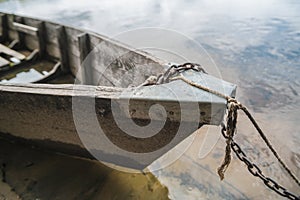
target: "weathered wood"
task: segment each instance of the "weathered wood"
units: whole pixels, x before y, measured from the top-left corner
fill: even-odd
[[[0,12],[1,28],[2,28],[1,33],[0,42],[3,42],[8,40],[8,23],[7,14],[1,13]]]
[[[0,84],[0,135],[26,139],[26,141],[54,147],[54,151],[63,152],[67,149],[73,149],[67,153],[81,156],[76,149],[86,150],[83,140],[88,139],[88,149],[92,152],[99,152],[102,156],[100,160],[127,167],[143,168],[168,151],[191,134],[200,126],[207,124],[219,125],[224,116],[227,101],[218,97],[190,86],[180,80],[161,85],[142,87],[125,88],[133,84],[138,85],[151,75],[157,75],[165,70],[164,62],[146,53],[139,51],[100,35],[91,32],[60,25],[47,21],[43,24],[41,20],[24,17],[15,17],[9,14],[8,19],[9,35],[11,40],[16,39],[21,32],[16,30],[13,24],[15,22],[38,28],[38,36],[44,30],[43,37],[39,37],[39,43],[44,45],[44,51],[43,55],[47,54],[47,59],[52,59],[58,63],[46,78],[37,82],[44,82],[56,75],[60,70],[64,73],[72,73],[83,83],[101,86],[83,85],[24,84]],[[204,74],[197,74],[185,72],[185,76],[195,82],[227,95],[234,96],[235,86],[231,84]],[[144,129],[134,130],[135,125],[130,124],[131,119],[141,125],[164,122],[162,129],[155,135],[148,137],[143,136],[153,129]],[[127,152],[140,153],[156,152],[154,154],[138,157],[129,157],[118,150],[110,149],[109,143],[116,145]],[[37,54],[36,36],[27,35],[21,44],[27,44],[27,48]],[[95,56],[91,57],[92,63],[84,62],[85,58],[95,46]],[[99,136],[109,139],[110,142],[98,145]],[[117,121],[125,125],[134,136],[130,135],[120,127]],[[159,104],[165,113],[153,106]],[[99,125],[103,128],[103,133],[98,129]],[[84,138],[78,136],[80,132]],[[182,131],[176,136],[178,130]],[[105,67],[105,72],[101,71]]]
[[[46,47],[46,39],[44,22],[39,22],[37,26],[39,27],[28,26],[30,25],[22,24],[17,22],[13,22],[13,24],[15,28],[18,32],[24,33],[32,36],[37,37],[39,48],[39,54],[40,58],[43,58],[45,53]],[[23,38],[27,37],[23,35],[22,35]],[[21,20],[24,21],[24,20],[25,19]],[[25,40],[24,41],[25,43]]]
[[[38,29],[37,34],[39,45],[39,55],[41,59],[45,56],[46,50],[46,37],[45,24],[44,22],[40,22],[38,25]]]
[[[13,22],[13,24],[15,28],[18,32],[22,32],[33,36],[37,36],[38,28],[30,26],[16,22]]]
[[[9,45],[7,46],[11,49],[13,49],[18,45],[19,41],[19,40],[16,39],[12,41],[11,41]]]
[[[21,32],[22,31],[17,31],[18,38],[19,42],[18,44],[18,48],[23,48],[25,47],[26,49],[25,37],[25,33]],[[12,21],[12,26],[15,21],[16,22],[22,24],[24,23],[24,18],[19,16],[15,16],[14,14],[14,21],[13,23]]]
[[[68,63],[67,71],[71,71],[74,75],[77,74],[77,78],[81,81],[81,74],[76,73],[80,71],[80,57],[78,40],[77,35],[88,32],[91,44],[91,49],[103,42],[105,42],[103,52],[95,57],[93,64],[94,69],[93,78],[95,84],[113,85],[104,78],[99,80],[98,81],[99,73],[96,72],[101,71],[102,63],[106,64],[109,63],[111,57],[120,54],[123,52],[128,52],[126,57],[121,60],[122,63],[135,63],[135,68],[140,70],[131,70],[132,76],[139,80],[134,80],[137,85],[144,81],[143,75],[148,76],[164,72],[161,64],[165,62],[146,53],[141,51],[138,51],[123,44],[113,41],[106,37],[89,31],[77,29],[70,27],[64,26],[66,39],[62,41],[67,45],[59,45],[58,39],[57,28],[61,26],[55,23],[47,21],[44,21],[45,25],[45,35],[47,35],[45,44],[46,48],[46,54],[61,61],[63,65],[60,46],[66,46],[66,49],[62,52],[66,52],[64,58],[68,57]],[[17,35],[17,31],[14,30],[13,22],[15,17],[11,17],[14,15],[8,14],[9,22],[9,34],[11,39],[18,39]],[[37,48],[37,45],[30,45],[36,43],[36,38],[35,38],[28,34],[26,43],[29,50],[33,50]],[[22,17],[26,23],[36,27],[42,20],[26,17]],[[125,71],[121,68],[114,68],[118,76],[122,76]],[[111,79],[114,80],[114,76],[109,75],[111,70],[108,70],[107,79]],[[128,86],[128,80],[121,83],[124,87]],[[105,47],[113,51],[106,52]],[[143,70],[139,69],[143,68]]]
[[[49,57],[55,58],[59,60],[61,60],[60,57],[61,57],[60,55],[60,51],[58,45],[59,44],[55,44],[51,42],[47,42],[46,47],[46,54],[50,56]]]
[[[28,57],[26,57],[26,60],[29,61],[33,61],[38,57],[39,51],[40,50],[36,49],[32,51]]]
[[[68,36],[69,49],[69,53],[73,55],[78,57],[78,58],[80,57],[80,53],[78,41],[78,36],[84,34],[85,32],[85,31],[78,29],[76,29],[72,27],[66,27],[66,32]]]
[[[128,101],[130,101],[130,108],[129,113],[123,113],[130,118],[145,119],[149,120],[150,119],[160,120],[161,116],[149,116],[149,107],[155,103],[163,104],[167,113],[172,113],[169,117],[168,115],[169,120],[179,122],[183,119],[181,115],[181,108],[178,108],[178,103],[189,104],[194,105],[185,109],[192,109],[187,112],[188,114],[184,120],[189,121],[199,120],[199,124],[212,124],[217,125],[221,122],[226,106],[226,100],[219,97],[193,87],[189,88],[187,84],[182,81],[174,81],[166,84],[134,88],[122,88],[98,86],[75,85],[22,85],[14,84],[0,85],[0,91],[5,92],[24,93],[46,95],[66,96],[71,97],[75,95],[78,96],[93,97],[101,99],[117,100],[121,110],[126,110],[128,105]],[[226,95],[233,96],[235,95],[235,85],[226,82],[205,74],[194,75],[193,73],[185,72],[185,75],[191,80],[199,84],[204,85],[211,89],[222,93]],[[198,106],[202,114],[199,119],[195,118],[198,113],[194,112],[195,108],[195,102]]]
[[[60,55],[60,59],[62,72],[64,72],[66,73],[70,71],[69,64],[69,55],[68,51],[69,51],[68,47],[66,31],[64,26],[60,26],[56,29],[58,44]]]
[[[18,58],[20,60],[24,60],[26,57],[22,54],[5,46],[1,44],[0,45],[0,53],[3,53],[11,56],[14,57]]]
[[[47,75],[41,79],[34,82],[35,83],[46,83],[54,79],[60,75],[61,75],[62,71],[61,73],[61,63],[59,62],[57,63],[56,63],[52,70],[47,74],[49,75]]]
[[[1,57],[0,58],[0,68],[1,68],[5,66],[9,65],[10,62],[7,60]]]
[[[19,42],[18,33],[14,28],[12,24],[15,20],[15,18],[16,18],[14,14],[11,14],[7,13],[7,17],[8,33],[8,40],[10,41],[14,40],[18,40]]]
[[[91,63],[92,58],[86,59],[88,55],[91,51],[90,38],[88,34],[86,33],[85,33],[78,36],[79,49],[80,53],[80,60],[82,69],[83,79],[83,84],[89,85],[93,85],[94,83],[93,76],[93,72],[92,61]]]
[[[196,98],[189,96],[184,96],[186,92],[181,90],[185,83],[181,81],[175,81],[169,84],[150,87],[142,87],[137,90],[133,88],[129,89],[122,88],[80,85],[75,85],[21,84],[14,84],[0,85],[0,100],[2,105],[0,109],[0,132],[8,133],[12,136],[26,139],[30,141],[39,141],[55,147],[57,152],[64,152],[66,147],[73,146],[83,150],[87,147],[82,144],[78,134],[79,130],[89,141],[89,149],[101,156],[102,161],[109,162],[126,167],[142,169],[164,154],[204,124],[218,124],[222,120],[226,106],[224,100],[217,97],[211,102],[211,97],[203,91],[197,90]],[[130,117],[141,124],[146,124],[150,121],[156,123],[166,120],[162,129],[152,137],[142,138],[150,130],[143,129],[139,131],[131,130],[131,126],[127,127],[138,137],[132,136],[122,130],[116,122],[127,124]],[[132,157],[114,150],[105,144],[98,146],[99,134],[104,134],[115,145],[129,152],[142,153],[157,152],[144,159]],[[148,116],[150,107],[156,104],[162,105],[167,114],[164,119],[159,115]],[[175,101],[170,93],[165,93],[166,88],[179,91],[172,92],[184,94]],[[97,121],[104,132],[100,133],[95,126],[93,118],[93,110]],[[199,121],[195,118],[195,105],[199,106],[201,113]],[[182,124],[185,128],[180,132],[180,136],[175,137],[178,130]],[[181,105],[185,108],[185,117],[181,112]],[[76,155],[78,151],[72,151],[71,155]],[[201,97],[203,102],[197,102]],[[230,92],[227,87],[226,93]]]
[[[133,49],[117,43],[111,42],[110,40],[98,38],[91,36],[91,40],[93,48],[93,62],[94,80],[95,84],[100,85],[104,85],[122,87],[127,87],[131,85],[137,85],[141,84],[145,81],[145,77],[148,77],[152,75],[156,75],[164,72],[164,68],[162,63],[166,63],[147,54],[142,52],[137,51]],[[110,83],[106,81],[107,79]]]

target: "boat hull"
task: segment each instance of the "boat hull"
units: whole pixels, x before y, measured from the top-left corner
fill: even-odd
[[[70,73],[76,78],[76,84],[0,84],[0,137],[14,141],[18,141],[56,152],[93,159],[123,167],[141,170],[166,153],[188,137],[199,128],[204,125],[219,125],[223,119],[226,108],[226,100],[193,87],[179,80],[159,85],[132,87],[142,84],[148,77],[162,73],[167,69],[163,61],[148,54],[134,49],[118,42],[97,34],[87,31],[65,26],[50,22],[11,14],[2,14],[0,23],[1,41],[18,41],[22,38],[22,46],[32,51],[38,52],[39,59],[48,59],[57,63],[51,74],[40,82],[46,82],[58,73]],[[203,73],[191,70],[184,75],[193,81],[229,96],[235,96],[236,86]],[[31,30],[36,31],[33,35],[23,33]]]

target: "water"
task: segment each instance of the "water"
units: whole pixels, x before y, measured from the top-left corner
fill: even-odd
[[[120,0],[114,1],[103,0],[86,2],[82,1],[60,0],[49,1],[25,0],[19,1],[11,0],[0,2],[0,10],[33,16],[95,31],[108,36],[114,36],[133,29],[148,27],[158,27],[177,31],[201,43],[217,64],[223,79],[238,84],[238,91],[237,98],[248,106],[276,148],[295,173],[300,177],[300,125],[299,121],[300,103],[300,13],[300,1],[293,0],[279,1],[279,0],[213,1],[206,0],[198,1],[193,0],[185,1],[176,0],[171,2],[154,0],[131,1],[129,2]],[[224,147],[224,140],[219,140],[217,144],[207,156],[201,159],[198,156],[200,144],[193,144],[184,156],[167,168],[156,172],[162,182],[167,185],[173,198],[182,198],[197,199],[197,197],[208,198],[215,192],[222,198],[235,198],[266,199],[278,198],[276,196],[248,174],[246,168],[237,161],[232,162],[224,183],[218,181],[215,171],[221,161]],[[239,122],[237,141],[245,147],[251,158],[255,159],[267,174],[285,185],[294,192],[300,191],[287,176],[267,150],[245,117],[241,115]],[[216,130],[208,132],[208,140],[212,146],[213,140],[219,138]],[[200,138],[205,136],[205,132],[194,136]],[[204,150],[209,152],[211,146],[204,146],[209,150]],[[164,43],[164,38],[159,41]]]
[[[0,178],[0,199],[18,200],[47,199],[87,199],[91,200],[106,199],[120,199],[124,200],[139,199],[167,200],[168,189],[162,186],[154,176],[150,174],[128,174],[114,170],[98,162],[84,159],[75,158],[63,155],[59,155],[41,150],[32,149],[27,146],[13,144],[2,139],[0,141],[0,163],[1,169]],[[2,181],[3,178],[8,182]]]
[[[17,68],[12,72],[0,76],[0,83],[28,83],[36,81],[41,79],[47,75],[49,74],[49,73],[52,69],[54,65],[54,63],[45,61],[37,63],[36,63],[27,67]]]

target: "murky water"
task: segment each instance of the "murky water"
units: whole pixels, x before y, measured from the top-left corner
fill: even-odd
[[[25,200],[42,199],[87,199],[91,200],[106,199],[115,199],[126,200],[137,199],[168,200],[168,192],[167,188],[162,186],[156,178],[151,173],[143,174],[129,174],[114,170],[98,162],[45,152],[41,150],[31,149],[26,146],[13,144],[2,139],[0,141],[0,200],[17,200],[21,199]]]
[[[277,0],[268,0],[264,1],[254,0],[239,1],[235,0],[213,2],[208,0],[194,1],[164,1],[152,0],[132,1],[128,2],[119,0],[115,1],[102,0],[98,1],[45,0],[0,1],[0,10],[33,16],[92,30],[108,36],[114,36],[133,29],[148,27],[158,27],[179,32],[201,43],[206,50],[216,63],[223,78],[238,85],[238,91],[237,98],[249,107],[276,148],[295,173],[300,177],[300,122],[300,79],[300,3],[296,0],[281,1]],[[191,199],[207,199],[215,197],[230,199],[262,199],[269,199],[278,198],[275,194],[266,189],[263,184],[250,176],[244,166],[235,160],[228,171],[225,182],[220,182],[215,172],[222,158],[224,146],[224,140],[219,140],[216,146],[210,151],[213,141],[219,139],[218,130],[212,130],[199,133],[194,137],[204,137],[207,132],[208,144],[200,150],[200,155],[208,153],[206,157],[199,158],[199,150],[201,143],[194,142],[188,151],[176,162],[167,168],[156,172],[162,182],[168,186],[172,197],[176,199],[186,198]],[[243,115],[239,121],[237,141],[243,145],[251,158],[255,159],[267,174],[285,185],[291,190],[299,193],[299,190],[271,155]],[[159,40],[163,43],[164,39]]]

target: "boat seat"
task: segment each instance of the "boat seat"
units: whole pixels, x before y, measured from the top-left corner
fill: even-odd
[[[12,69],[12,67],[23,66],[31,62],[35,62],[38,59],[43,59],[45,50],[44,37],[44,22],[37,23],[37,27],[26,25],[24,19],[21,17],[15,17],[12,23],[13,26],[18,35],[18,37],[9,43],[8,47],[0,43],[0,71],[6,71]],[[31,50],[30,55],[26,56],[19,52],[19,50],[28,50],[25,40],[26,35],[30,35],[36,37],[38,41],[38,48]],[[7,18],[1,17],[7,21]]]
[[[22,54],[14,50],[9,48],[10,47],[6,47],[5,45],[0,44],[0,54],[2,54],[3,53],[12,57],[14,57],[20,60],[24,60],[26,58],[25,55]]]
[[[39,22],[37,25],[37,27],[31,26],[28,25],[24,23],[24,19],[19,17],[17,18],[15,18],[15,20],[12,24],[17,32],[18,33],[18,37],[17,41],[13,41],[10,46],[12,48],[14,48],[15,45],[18,45],[22,47],[26,47],[25,40],[25,35],[29,35],[33,36],[37,38],[39,47],[36,49],[35,50],[41,58],[44,56],[45,48],[45,39],[44,22]]]
[[[0,40],[0,77],[12,73],[18,73],[24,70],[28,70],[32,64],[42,63],[48,59],[45,55],[46,50],[46,46],[45,26],[44,22],[38,22],[34,24],[26,24],[29,22],[23,17],[17,16],[13,16],[13,20],[12,22],[8,20],[8,16],[4,14],[0,15],[0,19],[2,22],[2,28]],[[31,81],[34,82],[43,83],[53,79],[61,74],[62,74],[61,67],[61,62],[56,62],[53,66],[53,68],[48,74],[41,78],[37,80]],[[11,29],[17,33],[17,37],[10,38],[7,31],[4,31],[9,29],[8,25],[10,23]],[[36,40],[39,44],[35,47],[30,46],[28,42],[28,35],[31,40]]]
[[[18,32],[22,32],[30,35],[37,36],[38,34],[38,28],[30,26],[16,22],[13,22],[13,25]]]
[[[7,66],[8,66],[10,62],[7,60],[1,57],[0,58],[0,68]]]
[[[20,63],[27,58],[26,57],[26,56],[2,44],[0,44],[0,69],[4,68],[10,65],[10,62],[13,65],[19,64]]]

